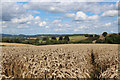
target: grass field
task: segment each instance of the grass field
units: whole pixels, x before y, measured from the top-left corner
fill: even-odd
[[[87,39],[89,37],[81,36],[70,36],[69,39],[70,37],[70,41],[75,42],[75,41],[79,41]]]
[[[69,36],[71,42],[79,41],[87,39],[89,37],[81,36]],[[55,38],[58,40],[59,38],[60,37]]]

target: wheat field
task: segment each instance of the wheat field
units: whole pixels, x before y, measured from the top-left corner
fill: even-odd
[[[28,44],[16,43],[7,43],[3,42],[1,43],[0,41],[0,45],[9,46],[17,46],[15,47],[20,46],[35,46],[33,45]]]
[[[0,47],[2,49],[1,58],[2,58],[1,63],[1,78],[116,78],[114,79],[118,78],[118,62],[119,64],[118,57],[118,45],[116,44],[65,44],[63,45],[54,45],[36,46],[22,46],[14,47],[16,46],[8,47]]]

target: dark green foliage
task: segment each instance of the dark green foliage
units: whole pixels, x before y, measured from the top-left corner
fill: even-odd
[[[93,37],[99,38],[100,36],[95,34],[95,36]]]
[[[39,39],[38,38],[34,40],[36,41],[34,42],[39,43]]]
[[[10,42],[10,38],[2,38],[2,42]]]
[[[49,39],[48,37],[44,37],[43,40],[44,41],[50,40]]]
[[[17,38],[2,38],[2,42],[15,43],[20,43],[22,40],[23,39]]]
[[[89,37],[89,35],[87,34],[83,35],[86,37]]]
[[[88,37],[93,37],[93,35],[89,35]]]
[[[100,39],[97,39],[96,43],[104,43],[104,40]]]
[[[116,44],[120,44],[120,35],[118,34],[112,34],[110,35],[105,37],[105,40],[97,39],[96,43],[105,43]]]
[[[66,35],[64,38],[65,41],[70,41],[69,36]]]
[[[120,44],[120,35],[116,34],[112,34],[110,35],[105,37],[105,42],[108,43],[116,44]]]
[[[63,36],[58,36],[59,38],[57,41],[56,37],[51,37],[51,39],[48,38],[50,37],[43,37],[43,39],[41,40],[37,38],[38,39],[27,39],[19,37],[4,37],[2,38],[2,42],[15,43],[22,43],[26,44],[39,45],[46,45],[57,44],[61,44],[76,43],[92,43],[95,39],[96,41],[96,43],[107,43],[116,44],[120,44],[120,35],[118,34],[112,34],[110,35],[105,37],[105,39],[102,39],[104,40],[98,38],[101,36],[97,35],[90,35],[88,36],[92,36],[87,38],[87,39],[79,41],[72,41],[74,42],[70,41],[70,40],[68,35],[66,35],[63,39]]]
[[[102,36],[103,35],[105,38],[107,36],[107,32],[103,32]]]
[[[117,34],[120,35],[120,33]]]
[[[59,40],[63,40],[63,37],[61,36],[60,35]]]
[[[50,39],[55,40],[56,40],[56,37],[53,37]]]

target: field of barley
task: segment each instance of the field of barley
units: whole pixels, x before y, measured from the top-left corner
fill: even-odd
[[[1,65],[1,78],[116,78],[114,79],[118,78],[118,62],[119,64],[118,57],[118,45],[116,44],[65,44],[61,45],[54,45],[36,46],[15,46],[9,47],[11,46],[0,47],[2,49],[1,58],[2,56]]]

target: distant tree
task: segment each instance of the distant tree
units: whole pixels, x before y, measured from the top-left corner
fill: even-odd
[[[100,36],[95,34],[94,37],[99,38]]]
[[[10,38],[2,38],[2,42],[9,42],[10,40]]]
[[[55,40],[56,40],[56,37],[53,37],[50,39]]]
[[[59,40],[63,40],[63,37],[61,36],[60,35]]]
[[[44,37],[43,40],[44,41],[48,41],[50,39],[48,37]]]
[[[89,37],[89,35],[88,34],[84,34],[85,37]]]
[[[16,39],[12,39],[14,43],[20,43],[21,41],[21,39],[19,38],[14,38]]]
[[[105,38],[105,42],[107,43],[111,43],[120,44],[120,35],[114,34],[112,34],[106,37]]]
[[[103,35],[105,38],[107,36],[107,32],[103,32],[102,36]]]
[[[36,41],[34,42],[39,43],[39,39],[38,38],[34,40]]]
[[[117,34],[120,35],[120,33]]]
[[[69,41],[69,39],[70,41],[69,36],[66,35],[64,38],[64,40]]]
[[[93,37],[93,35],[89,35],[89,37]]]

